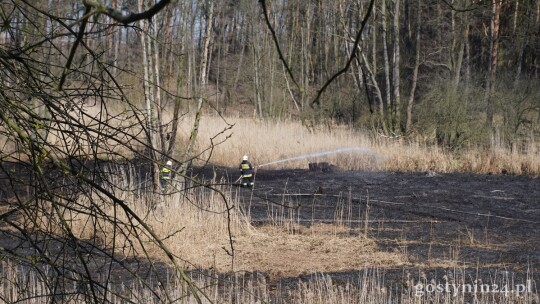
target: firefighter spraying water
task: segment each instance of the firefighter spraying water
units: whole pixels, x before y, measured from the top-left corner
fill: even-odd
[[[241,186],[244,187],[253,187],[254,185],[254,169],[252,165],[248,160],[248,156],[244,155],[241,163],[239,167],[241,175]]]
[[[241,163],[239,167],[241,175],[237,181],[240,181],[240,186],[245,187],[253,187],[254,183],[254,169],[259,168],[270,165],[293,161],[319,157],[335,154],[344,153],[351,153],[370,154],[374,154],[370,149],[362,147],[348,147],[346,148],[342,148],[314,153],[297,156],[279,160],[274,161],[260,165],[254,166],[248,161],[248,156],[244,155]]]

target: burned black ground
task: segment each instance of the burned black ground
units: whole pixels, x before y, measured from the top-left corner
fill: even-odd
[[[241,188],[244,205],[240,207],[250,214],[254,225],[261,225],[273,221],[280,215],[290,218],[302,225],[312,225],[318,223],[338,223],[363,228],[367,219],[369,236],[375,239],[382,250],[403,252],[407,258],[407,266],[399,269],[386,269],[388,284],[394,285],[402,279],[404,273],[427,273],[439,278],[458,267],[463,275],[492,278],[503,273],[523,278],[530,276],[539,282],[540,256],[540,179],[524,176],[501,175],[418,173],[348,171],[322,172],[311,172],[307,170],[258,170],[254,189]],[[217,176],[229,177],[238,175],[234,169],[220,168],[200,170],[199,176],[210,176],[216,172]],[[358,272],[352,268],[350,272],[332,274],[337,278],[346,278]]]
[[[313,172],[296,168],[295,170],[257,170],[254,188],[238,188],[242,203],[236,207],[249,214],[254,225],[264,225],[281,216],[292,219],[298,224],[308,226],[320,223],[331,223],[351,226],[361,233],[367,232],[369,237],[375,240],[381,250],[402,252],[406,259],[406,266],[381,268],[381,284],[398,293],[402,293],[404,277],[411,276],[420,282],[424,278],[439,280],[445,276],[456,275],[465,280],[477,278],[503,279],[510,278],[516,282],[524,282],[531,277],[535,283],[540,281],[540,180],[532,177],[507,175],[451,174],[351,171]],[[207,167],[193,169],[194,176],[204,181],[228,184],[235,180],[239,174],[237,168],[216,168]],[[293,288],[298,281],[309,281],[322,274],[307,274],[297,277],[268,277],[271,286],[276,286],[275,298],[279,300],[289,288]],[[357,281],[363,272],[374,270],[352,269],[346,271],[328,273],[337,284]],[[2,187],[3,199],[9,198],[9,184],[3,180]],[[0,246],[10,248],[12,244],[4,233]],[[124,277],[120,266],[114,273],[119,277]],[[138,262],[131,268],[148,267]],[[225,279],[229,274],[221,274]]]

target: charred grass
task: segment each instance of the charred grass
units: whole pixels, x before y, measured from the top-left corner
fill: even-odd
[[[420,233],[408,231],[402,226],[405,221],[392,225],[392,218],[381,219],[376,208],[376,201],[364,195],[357,203],[352,197],[363,196],[353,192],[337,195],[319,195],[317,206],[328,207],[326,220],[321,220],[318,209],[312,214],[307,203],[290,195],[300,190],[292,180],[273,197],[271,201],[262,201],[250,190],[227,185],[227,180],[209,180],[210,184],[215,184],[218,192],[203,188],[190,188],[186,191],[164,195],[156,208],[149,208],[147,196],[154,194],[133,191],[133,184],[121,184],[131,179],[115,179],[114,184],[122,186],[111,190],[140,214],[146,214],[146,221],[160,236],[208,297],[204,302],[227,303],[468,303],[538,303],[534,268],[519,273],[513,272],[507,262],[479,264],[470,263],[471,250],[502,251],[496,240],[486,238],[481,229],[462,230],[456,239],[436,237],[434,232]],[[110,288],[124,290],[124,298],[111,295],[108,300],[113,303],[125,303],[126,297],[137,303],[166,303],[165,293],[180,302],[195,303],[195,299],[167,263],[165,255],[147,240],[142,239],[148,253],[155,261],[165,265],[159,272],[167,278],[157,294],[149,291],[149,286],[134,279],[126,280],[121,276],[109,280]],[[53,292],[47,282],[47,268],[40,273],[31,272],[14,261],[2,260],[0,295],[6,302],[35,303],[49,303]],[[531,279],[533,292],[511,293],[476,293],[420,292],[419,286],[443,284],[472,284],[478,277],[500,285],[519,284]],[[87,228],[90,218],[80,214],[68,219],[80,239],[100,238],[104,247],[112,247],[110,236],[116,229],[105,222],[92,224],[103,227],[99,235],[91,234]],[[62,299],[67,302],[83,303],[87,300],[74,286],[69,296]],[[114,241],[118,249],[131,240],[128,235],[118,235]],[[143,254],[142,248],[137,248],[132,252],[125,252],[127,258]],[[265,205],[266,214],[261,216],[256,204]],[[260,183],[272,184],[271,180],[261,177]],[[431,220],[428,226],[437,226],[438,220]],[[129,220],[119,215],[118,221]],[[489,269],[502,269],[492,274]],[[235,206],[229,213],[226,206]],[[419,252],[414,246],[423,246]],[[113,215],[114,209],[105,210]],[[299,205],[306,207],[302,212]]]

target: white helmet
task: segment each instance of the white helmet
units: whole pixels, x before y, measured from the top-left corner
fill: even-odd
[[[166,163],[167,166],[171,166],[172,165],[172,161],[170,160],[169,159]]]
[[[243,156],[243,161],[247,161],[248,160],[248,156],[246,155]]]

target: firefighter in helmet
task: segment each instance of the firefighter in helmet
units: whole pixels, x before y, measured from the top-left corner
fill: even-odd
[[[244,155],[241,163],[239,167],[241,174],[241,186],[244,187],[253,187],[254,183],[254,171],[253,167],[249,161],[248,160],[248,156]]]

